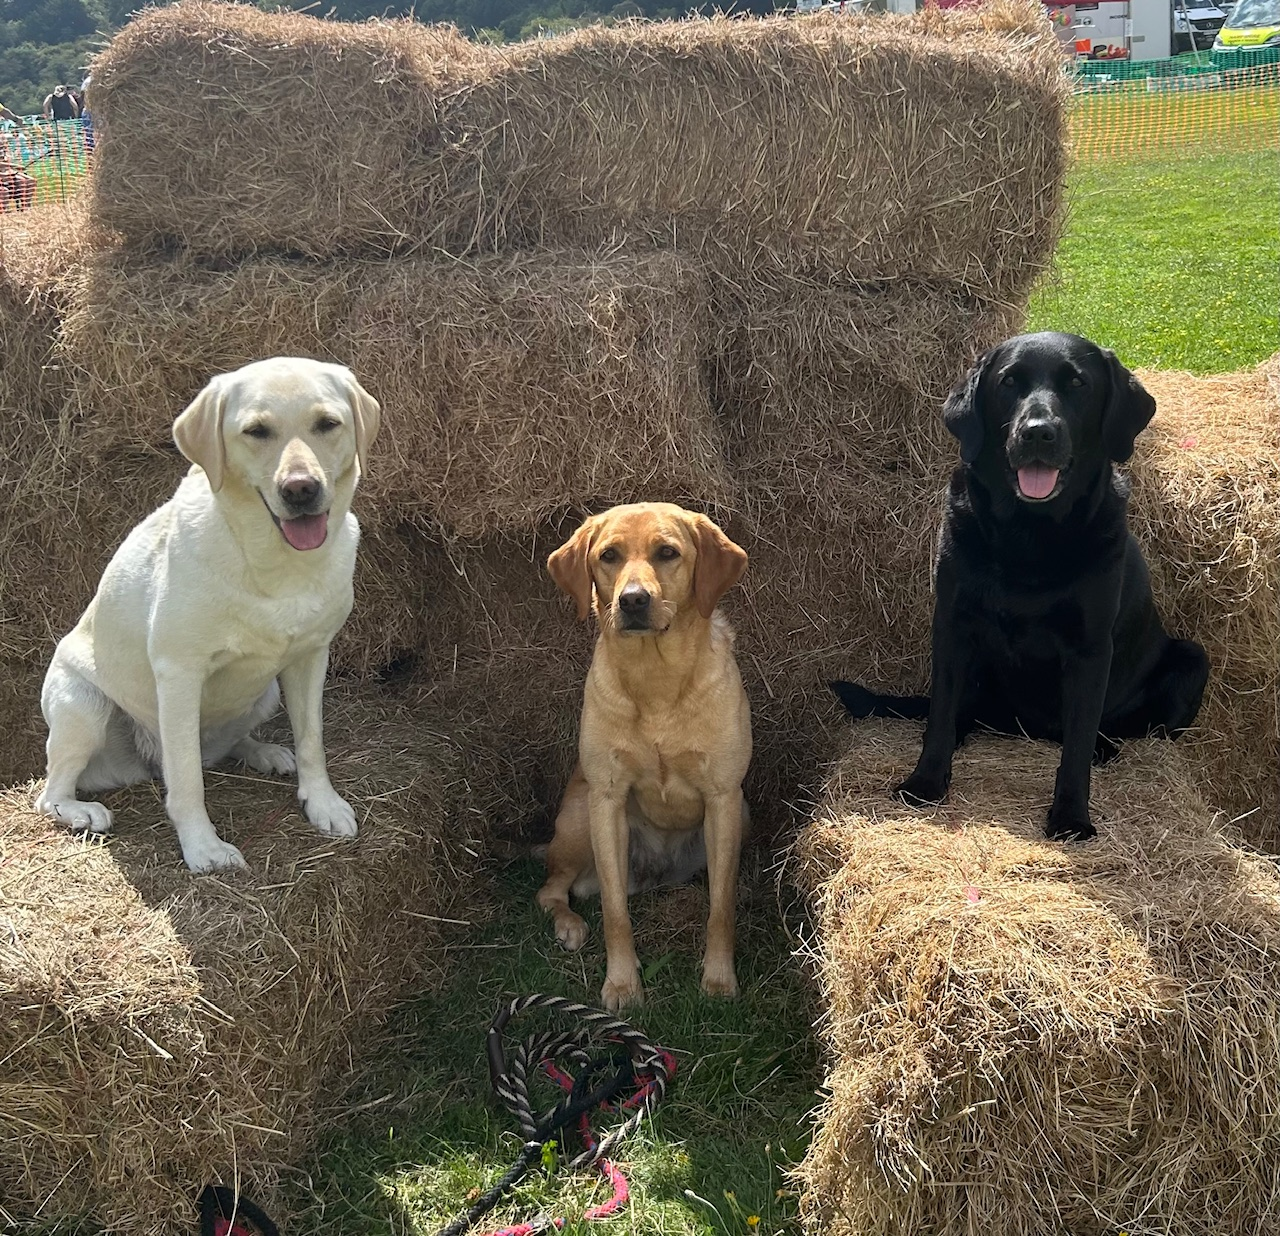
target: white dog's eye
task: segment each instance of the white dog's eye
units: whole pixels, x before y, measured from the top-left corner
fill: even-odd
[[[271,437],[271,430],[267,425],[260,423],[254,423],[246,427],[243,431],[245,435],[258,440],[264,440]]]
[[[343,423],[339,419],[332,417],[323,417],[315,423],[315,431],[319,433],[325,433],[337,428]]]

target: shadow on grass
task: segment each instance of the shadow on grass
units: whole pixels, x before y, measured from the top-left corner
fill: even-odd
[[[677,1077],[653,1123],[625,1142],[620,1157],[631,1185],[630,1228],[663,1236],[794,1231],[796,1207],[785,1173],[804,1153],[820,1070],[811,1026],[816,1012],[812,984],[793,954],[771,878],[759,860],[746,859],[740,893],[738,967],[742,996],[735,1002],[708,1001],[698,989],[706,906],[705,886],[666,890],[631,900],[648,1001],[630,1020],[677,1056]],[[605,968],[597,901],[585,907],[593,935],[580,954],[566,954],[554,943],[548,919],[532,903],[543,872],[537,863],[520,861],[495,874],[490,901],[451,945],[452,978],[439,996],[422,999],[399,1010],[393,1043],[332,1110],[332,1134],[323,1140],[297,1206],[301,1230],[358,1236],[435,1234],[515,1160],[521,1144],[514,1120],[491,1096],[484,1053],[486,1029],[503,999],[542,991],[596,1004]],[[475,1230],[483,1232],[542,1213],[570,1216],[569,1233],[585,1227],[575,1219],[609,1193],[596,1174],[534,1173]],[[522,1017],[507,1030],[512,1043],[542,1023]]]

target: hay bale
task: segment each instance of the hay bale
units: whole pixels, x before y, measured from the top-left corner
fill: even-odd
[[[354,369],[368,376],[385,407],[396,410],[370,487],[383,508],[453,536],[476,537],[497,531],[534,528],[568,509],[580,513],[647,493],[724,509],[734,493],[701,370],[711,326],[703,277],[696,265],[666,254],[629,256],[550,251],[440,265],[419,262],[395,263],[355,303],[345,329]]]
[[[385,407],[384,428],[362,498],[383,520],[413,520],[461,537],[536,526],[551,515],[613,503],[657,485],[671,498],[727,503],[732,491],[700,367],[710,326],[702,277],[694,265],[664,254],[634,256],[544,252],[445,264],[422,261],[305,263],[275,257],[210,271],[189,257],[143,262],[111,249],[85,263],[73,274],[60,352],[75,382],[83,419],[105,443],[151,448],[168,444],[173,419],[213,374],[270,354],[306,355],[350,364]]]
[[[485,242],[497,246],[565,240],[572,244],[639,243],[693,249],[716,271],[836,270],[853,279],[927,278],[953,283],[1006,304],[1026,294],[1051,255],[1061,218],[1067,86],[1052,34],[1034,5],[997,3],[963,15],[837,17],[805,21],[717,19],[595,27],[521,45],[456,101],[456,126],[479,134],[487,173],[469,215],[492,220]]]
[[[1280,1142],[1273,1114],[1280,1102],[1280,1001],[1274,979],[1280,955],[1280,871],[1222,831],[1175,743],[1143,742],[1094,775],[1094,808],[1103,823],[1099,841],[1079,847],[1048,843],[1041,830],[1060,750],[1054,746],[993,737],[975,738],[958,753],[950,804],[924,814],[890,800],[886,789],[910,770],[919,751],[919,725],[861,723],[832,775],[820,810],[797,844],[796,872],[816,904],[815,952],[827,1008],[821,1031],[830,1051],[829,1094],[801,1172],[807,1225],[835,1236],[938,1236],[991,1231],[1020,1236],[1068,1230],[1075,1236],[1110,1236],[1119,1230],[1198,1236],[1214,1231],[1269,1232],[1280,1197],[1274,1165]]]
[[[456,796],[455,750],[393,696],[365,691],[331,693],[326,730],[332,776],[361,816],[361,837],[348,846],[320,836],[298,816],[292,783],[234,773],[207,772],[211,813],[252,864],[250,874],[193,879],[182,867],[157,786],[150,784],[110,795],[120,831],[107,845],[84,844],[59,832],[28,808],[31,785],[0,795],[0,1194],[15,1216],[66,1218],[87,1213],[112,1231],[169,1236],[194,1224],[194,1199],[207,1181],[238,1183],[273,1210],[281,1174],[302,1156],[316,1130],[317,1104],[332,1108],[331,1090],[377,1043],[377,1027],[408,984],[419,991],[439,980],[443,961],[431,915],[443,915],[470,878],[470,862],[453,845],[465,835],[446,826]]]
[[[1142,371],[1141,378],[1158,402],[1157,417],[1139,441],[1133,465],[1133,528],[1147,551],[1161,609],[1171,630],[1199,639],[1209,654],[1212,672],[1197,727],[1185,738],[1189,756],[1203,771],[1210,801],[1242,817],[1241,828],[1254,843],[1274,847],[1280,840],[1280,400],[1268,377],[1280,370],[1275,360],[1252,371],[1201,378],[1187,373]]]
[[[64,513],[76,508],[79,496],[65,486],[70,388],[56,350],[69,273],[92,247],[86,213],[74,207],[43,207],[20,217],[5,216],[0,228],[0,328],[5,344],[4,364],[0,368],[0,776],[3,784],[28,778],[36,769],[44,736],[30,723],[48,650],[42,637],[48,628],[42,604],[46,596],[74,589],[79,566],[54,551],[83,536],[91,540],[100,523],[91,520],[70,539]],[[117,495],[105,494],[108,507]]]
[[[451,28],[404,21],[339,24],[285,11],[263,12],[252,6],[191,3],[143,11],[93,61],[93,111],[98,140],[92,175],[93,212],[105,227],[118,230],[137,247],[157,250],[174,244],[217,255],[275,251],[322,257],[353,251],[381,254],[417,247],[441,216],[452,175],[469,162],[465,151],[443,164],[450,142],[439,109],[462,68],[486,56]]]
[[[1049,260],[1061,215],[1067,85],[1053,34],[1037,5],[1004,0],[977,11],[896,18],[714,20],[624,24],[506,49],[469,47],[452,32],[398,23],[355,26],[239,7],[187,2],[136,18],[94,62],[95,120],[104,131],[93,183],[95,211],[135,247],[182,246],[218,258],[271,250],[317,256],[441,249],[461,256],[474,250],[632,243],[703,252],[732,267],[834,267],[863,278],[937,277],[1009,303],[1025,293]]]

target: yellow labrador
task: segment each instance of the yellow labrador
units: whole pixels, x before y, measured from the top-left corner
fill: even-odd
[[[298,772],[298,796],[310,821],[323,832],[350,837],[358,831],[353,809],[331,786],[323,751],[321,705],[330,642],[350,613],[359,528],[349,505],[380,423],[380,408],[345,367],[303,359],[275,357],[214,378],[174,423],[174,441],[193,465],[172,499],[132,530],[104,571],[96,594],[78,623],[57,647],[42,690],[42,709],[49,728],[46,783],[35,806],[73,830],[105,833],[112,827],[111,811],[84,795],[164,775],[167,808],[188,867],[195,872],[246,865],[238,849],[220,839],[206,811],[202,768],[230,756],[263,773]],[[297,751],[254,740],[253,730],[278,710],[282,684]]]
[[[741,787],[752,754],[749,708],[734,655],[732,630],[715,608],[721,596],[743,576],[748,555],[706,517],[663,502],[622,506],[588,519],[568,542],[549,557],[548,568],[557,585],[575,599],[580,620],[594,607],[600,631],[585,688],[577,766],[568,785],[546,856],[548,877],[536,900],[553,916],[557,938],[570,950],[582,946],[587,925],[569,906],[569,895],[601,894],[607,963],[601,1002],[612,1011],[642,1000],[643,992],[627,906],[628,892],[685,880],[706,866],[709,875],[710,905],[702,984],[706,993],[732,997],[738,990],[734,966],[735,901],[740,849],[748,818]]]

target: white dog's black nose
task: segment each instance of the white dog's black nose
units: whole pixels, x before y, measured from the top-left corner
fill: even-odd
[[[279,492],[285,503],[291,508],[300,510],[313,504],[320,493],[321,487],[320,482],[314,477],[306,474],[288,476],[279,484]]]

